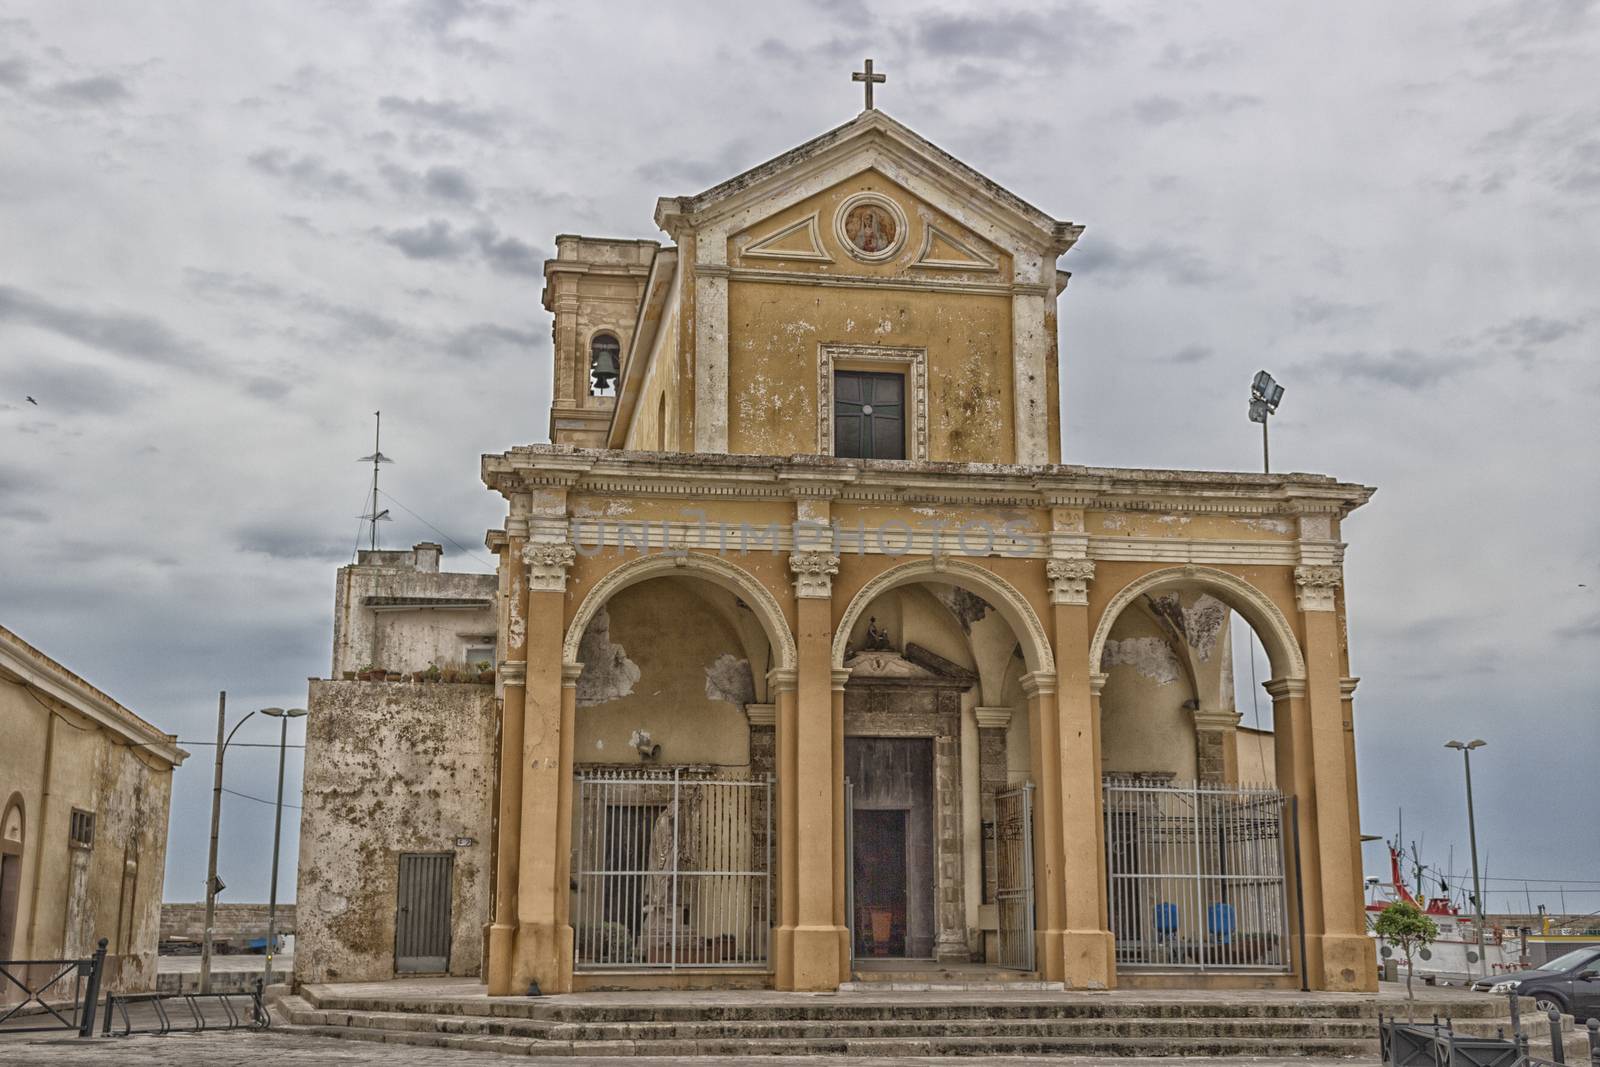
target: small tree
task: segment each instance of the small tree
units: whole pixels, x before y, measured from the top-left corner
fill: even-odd
[[[1391,903],[1380,914],[1375,924],[1375,933],[1403,953],[1407,962],[1406,984],[1408,1004],[1408,1022],[1414,1022],[1414,1002],[1412,985],[1413,959],[1415,953],[1435,941],[1438,935],[1438,925],[1413,903],[1401,900]]]

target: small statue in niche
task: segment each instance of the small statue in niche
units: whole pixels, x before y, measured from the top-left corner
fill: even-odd
[[[892,650],[888,633],[876,624],[876,617],[869,617],[869,624],[865,633],[864,651],[887,651]]]

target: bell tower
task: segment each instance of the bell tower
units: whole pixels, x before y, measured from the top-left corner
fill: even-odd
[[[552,443],[605,448],[621,366],[628,353],[649,268],[660,246],[657,242],[561,235],[556,238],[557,257],[546,261],[542,306],[553,315],[553,386],[549,433]]]

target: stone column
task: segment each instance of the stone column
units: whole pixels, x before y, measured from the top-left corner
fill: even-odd
[[[1307,675],[1305,732],[1297,736],[1297,747],[1310,749],[1317,833],[1315,871],[1305,871],[1308,882],[1314,878],[1321,882],[1323,918],[1321,972],[1311,971],[1313,987],[1330,991],[1376,991],[1376,969],[1360,906],[1361,867],[1353,866],[1360,828],[1354,824],[1356,805],[1351,793],[1353,747],[1346,742],[1350,725],[1345,716],[1337,591],[1341,581],[1340,569],[1334,565],[1301,566],[1295,569],[1298,605],[1303,623]]]
[[[1193,715],[1196,737],[1198,780],[1204,784],[1239,785],[1239,774],[1237,752],[1237,728],[1242,716],[1234,710],[1197,711]]]
[[[798,919],[798,879],[795,855],[798,821],[798,796],[796,778],[796,670],[776,669],[768,673],[768,693],[772,700],[775,714],[774,755],[777,783],[777,816],[775,823],[777,838],[774,851],[776,886],[776,926],[773,943],[774,984],[780,989],[793,988],[793,938]]]
[[[1296,799],[1296,816],[1284,840],[1284,860],[1291,932],[1290,948],[1297,970],[1303,970],[1312,989],[1321,970],[1321,943],[1316,936],[1322,928],[1321,887],[1313,873],[1316,847],[1316,821],[1313,795],[1310,747],[1300,740],[1310,732],[1304,679],[1272,679],[1262,684],[1273,701],[1273,731],[1275,770],[1279,791]],[[1299,856],[1302,862],[1298,897],[1295,884],[1295,833],[1299,839]],[[1306,960],[1300,960],[1301,909],[1304,914]]]
[[[784,844],[785,859],[793,857],[797,912],[792,941],[792,971],[788,987],[797,990],[835,990],[849,958],[840,956],[848,934],[838,917],[844,903],[837,898],[838,835],[842,814],[842,764],[836,752],[842,744],[842,679],[836,701],[831,656],[832,630],[831,581],[838,568],[838,557],[824,552],[794,552],[788,559],[795,576],[798,660],[794,721],[795,838]]]
[[[764,782],[776,772],[776,733],[777,709],[774,703],[757,704],[753,703],[744,706],[749,732],[749,775],[753,782]],[[774,869],[766,866],[770,859],[776,860],[775,835],[768,836],[769,819],[776,830],[778,815],[775,805],[771,811],[762,800],[768,794],[758,790],[756,794],[758,801],[751,806],[751,836],[754,861],[753,870],[766,870],[772,881],[772,901],[777,901],[778,887]],[[775,915],[767,914],[768,925],[776,926]],[[769,853],[769,847],[774,847],[774,851]]]
[[[535,982],[544,993],[569,992],[572,984],[572,929],[564,920],[569,860],[560,853],[560,841],[571,832],[560,828],[571,820],[571,728],[562,728],[574,702],[576,677],[569,687],[563,679],[562,652],[565,624],[565,589],[567,572],[576,556],[569,542],[528,542],[522,556],[528,568],[528,609],[526,617],[526,657],[528,665],[522,747],[521,833],[516,962],[513,975],[516,992],[524,992]]]
[[[994,828],[996,822],[995,796],[1008,788],[1006,736],[1013,715],[1012,708],[979,706],[973,709],[978,729],[978,770],[980,805],[980,822]],[[981,898],[983,903],[995,903],[997,888],[997,857],[995,836],[991,833],[982,838],[984,881]]]
[[[1097,693],[1089,660],[1091,635],[1088,614],[1088,584],[1094,577],[1094,561],[1084,558],[1057,558],[1047,563],[1054,617],[1056,663],[1059,674],[1057,746],[1060,772],[1060,805],[1050,810],[1059,814],[1064,888],[1062,920],[1063,981],[1077,988],[1108,988],[1115,982],[1110,963],[1114,954],[1104,910],[1105,863],[1103,793],[1100,771],[1100,726]]]
[[[1028,704],[1030,731],[1030,759],[1035,787],[1033,821],[1036,969],[1045,981],[1064,981],[1064,952],[1062,943],[1064,879],[1063,862],[1060,728],[1056,702],[1055,675],[1037,672],[1024,675],[1021,681]]]
[[[969,963],[972,958],[967,935],[961,799],[962,795],[960,742],[958,735],[942,734],[934,739],[935,812],[936,862],[936,909],[937,937],[935,956],[940,963]],[[941,691],[939,700],[959,704],[959,694],[954,691]],[[952,718],[959,725],[958,706]]]
[[[520,868],[522,767],[527,647],[526,623],[529,601],[526,564],[522,561],[528,532],[528,498],[513,496],[499,565],[507,577],[508,621],[499,673],[502,690],[494,914],[489,930],[486,980],[489,996],[519,995],[526,990],[516,988],[513,972],[517,926]]]

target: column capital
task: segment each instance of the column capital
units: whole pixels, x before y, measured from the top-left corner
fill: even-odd
[[[1008,728],[1014,711],[1009,707],[992,707],[978,706],[973,709],[979,730],[986,729],[1004,730]]]
[[[1320,611],[1333,611],[1335,607],[1335,591],[1342,583],[1342,571],[1340,567],[1331,565],[1302,565],[1295,568],[1294,576],[1296,588],[1297,607],[1301,612]]]
[[[768,672],[767,679],[769,690],[772,694],[795,691],[797,684],[797,671],[792,668],[774,668]]]
[[[1197,709],[1192,713],[1193,721],[1197,730],[1225,730],[1237,728],[1242,719],[1242,714],[1234,710],[1216,709],[1208,711]]]
[[[577,558],[574,546],[567,542],[531,542],[524,547],[522,555],[524,563],[529,567],[529,589],[534,592],[565,591],[567,572]]]
[[[583,663],[569,662],[562,665],[561,674],[563,688],[576,688],[584,668]]]
[[[1272,679],[1260,684],[1274,700],[1290,697],[1304,697],[1307,691],[1307,684],[1304,679],[1288,678]]]
[[[1089,680],[1089,686],[1091,694],[1097,697],[1101,695],[1109,677],[1106,673],[1090,673]]]
[[[1340,681],[1341,696],[1345,699],[1350,699],[1352,698],[1361,679],[1357,676],[1343,677]]]
[[[833,668],[831,671],[831,686],[833,690],[838,691],[843,690],[852,672],[852,668]]]
[[[502,686],[526,687],[526,662],[522,660],[505,660],[499,664],[497,670]]]
[[[791,552],[789,556],[789,568],[795,575],[796,595],[801,598],[831,599],[831,589],[832,577],[837,573],[840,561],[838,556],[822,551]]]
[[[1088,582],[1095,577],[1095,561],[1085,558],[1049,559],[1046,564],[1046,572],[1051,584],[1051,600],[1053,604],[1088,605]]]
[[[1030,698],[1042,695],[1054,695],[1057,687],[1057,675],[1051,672],[1037,671],[1023,675],[1020,680],[1024,695]]]
[[[752,703],[744,705],[744,709],[748,723],[752,727],[774,727],[776,723],[776,705],[770,703],[760,704]]]

